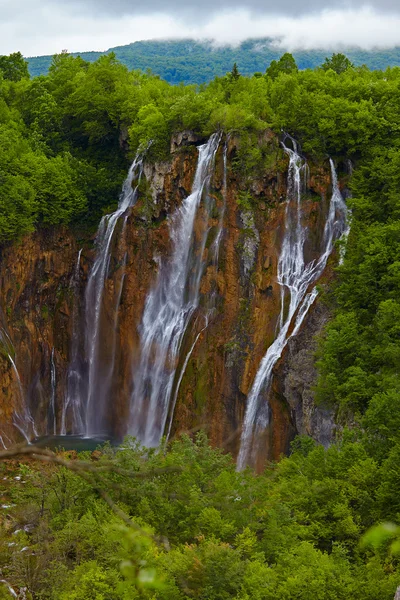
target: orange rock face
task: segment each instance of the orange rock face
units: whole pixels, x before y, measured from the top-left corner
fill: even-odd
[[[207,259],[209,244],[204,249],[205,266],[200,286],[200,305],[187,330],[177,368],[177,374],[187,362],[180,384],[172,419],[171,436],[205,427],[213,444],[237,454],[247,396],[262,358],[273,340],[280,308],[279,287],[276,280],[278,259],[284,227],[287,161],[273,135],[266,131],[263,142],[267,147],[268,163],[248,179],[237,169],[235,160],[240,139],[230,138],[227,149],[227,187],[223,182],[223,143],[218,150],[210,192],[218,209],[226,201],[218,268]],[[27,237],[20,243],[2,250],[0,269],[0,297],[3,326],[13,341],[16,363],[29,410],[41,435],[51,432],[53,424],[48,423],[49,404],[54,388],[51,378],[51,353],[55,366],[56,430],[61,426],[61,405],[65,394],[67,370],[70,358],[74,305],[83,319],[84,290],[94,251],[88,241],[79,244],[72,231],[59,229],[50,232],[40,231]],[[103,340],[99,362],[106,368],[111,359],[115,362],[107,416],[110,431],[121,438],[126,432],[132,387],[132,371],[140,351],[139,327],[147,294],[156,279],[158,267],[157,257],[168,257],[171,250],[168,218],[191,191],[197,160],[196,140],[190,140],[190,145],[181,148],[176,142],[170,162],[145,166],[145,183],[140,189],[139,198],[128,219],[124,236],[117,226],[112,246],[109,274],[106,284],[101,328]],[[266,457],[276,459],[287,450],[296,430],[307,431],[307,425],[300,425],[301,406],[295,409],[286,396],[288,372],[287,365],[296,353],[309,351],[311,333],[305,340],[306,348],[290,345],[275,369],[275,377],[270,397],[271,421],[262,443],[264,450],[260,455],[259,468]],[[328,163],[311,167],[309,188],[302,201],[303,215],[308,227],[307,254],[313,258],[319,245],[331,187]],[[7,445],[21,437],[12,423],[12,414],[18,402],[18,388],[14,372],[5,352],[0,352],[0,434]],[[78,291],[71,284],[80,245],[83,245]],[[211,294],[215,300],[206,328],[204,317]],[[210,241],[218,223],[217,215],[208,222]],[[199,209],[194,231],[195,238],[205,214]],[[120,305],[117,319],[114,310],[116,298],[120,293]],[[313,361],[308,357],[308,369],[313,369]],[[313,325],[315,332],[325,323]],[[193,348],[189,361],[186,355]],[[115,345],[115,355],[109,355]]]

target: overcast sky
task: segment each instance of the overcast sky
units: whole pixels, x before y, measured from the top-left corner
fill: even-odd
[[[339,0],[198,0],[58,0],[0,0],[0,54],[7,54],[19,50],[26,56],[57,53],[64,49],[71,51],[102,50],[140,40],[160,38],[181,38],[212,39],[218,44],[236,44],[249,37],[272,37],[284,49],[311,48],[337,49],[351,45],[366,48],[400,46],[400,0],[375,0],[367,3],[357,0],[346,2]]]

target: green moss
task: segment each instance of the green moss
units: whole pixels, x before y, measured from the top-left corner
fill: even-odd
[[[251,312],[251,299],[242,297],[239,301],[239,309],[236,323],[234,336],[229,341],[225,343],[224,348],[228,356],[228,364],[233,367],[234,366],[241,369],[251,344],[250,334]]]
[[[251,195],[250,192],[246,191],[239,191],[237,198],[237,204],[241,210],[251,210],[253,205],[253,200]]]

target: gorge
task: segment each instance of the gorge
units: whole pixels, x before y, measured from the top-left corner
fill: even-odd
[[[238,455],[238,467],[262,465],[266,458],[277,458],[286,451],[295,433],[307,433],[326,444],[332,440],[334,427],[329,411],[305,400],[313,384],[315,343],[310,341],[326,321],[325,308],[319,303],[315,286],[329,279],[339,256],[334,244],[345,230],[346,175],[343,171],[340,190],[333,160],[307,165],[294,139],[267,131],[257,138],[259,146],[265,147],[268,166],[249,184],[234,164],[241,138],[215,133],[206,141],[187,131],[172,138],[170,160],[158,163],[146,161],[146,152],[138,154],[130,168],[116,211],[102,218],[94,241],[77,239],[70,229],[41,230],[24,238],[23,243],[3,249],[0,280],[2,304],[2,379],[9,384],[0,390],[1,438],[4,447],[22,437],[31,440],[38,436],[61,435],[120,439],[129,433],[147,446],[158,446],[162,437],[205,427],[213,443]],[[307,352],[309,368],[295,372],[287,365],[290,355]],[[287,392],[287,381],[299,378],[294,390]]]

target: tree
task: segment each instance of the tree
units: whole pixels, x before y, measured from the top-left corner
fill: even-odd
[[[353,64],[344,54],[340,53],[334,53],[330,59],[326,57],[325,62],[320,67],[325,71],[330,69],[334,71],[338,74],[340,74],[351,68],[355,68]]]
[[[29,79],[28,63],[24,59],[20,52],[10,54],[8,57],[4,55],[0,56],[0,72],[2,72],[4,79],[15,81],[19,81],[22,79]]]
[[[298,69],[295,59],[291,53],[284,53],[278,61],[274,60],[270,63],[270,66],[266,69],[266,73],[269,78],[275,79],[278,75],[282,73],[290,74],[297,73]]]
[[[229,75],[232,80],[236,81],[240,78],[241,74],[239,72],[237,65],[237,63],[235,62],[231,71]]]

